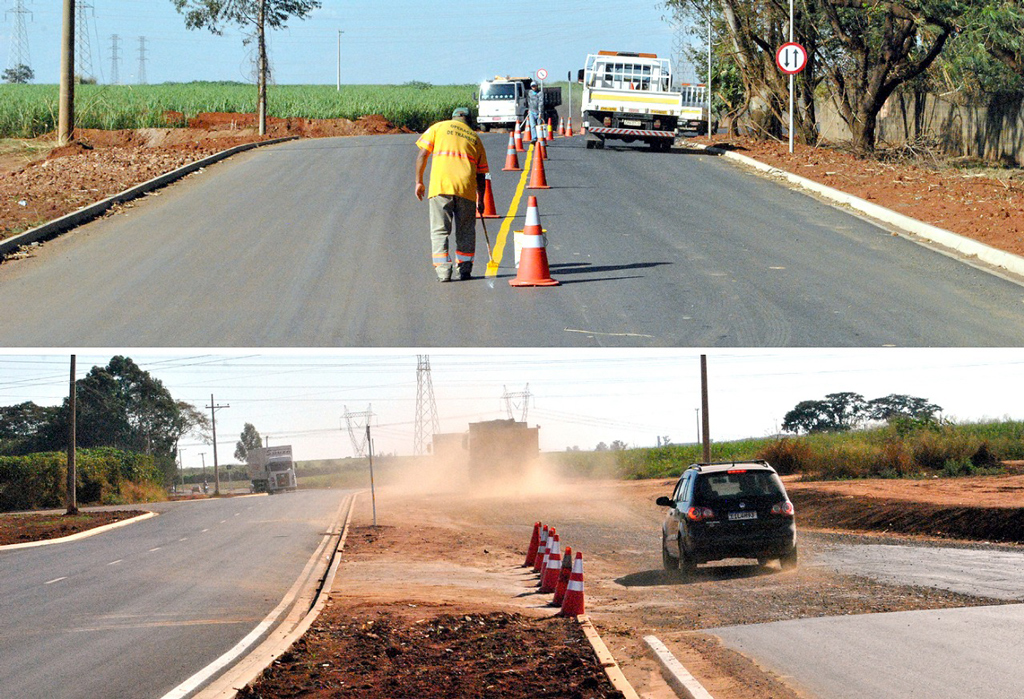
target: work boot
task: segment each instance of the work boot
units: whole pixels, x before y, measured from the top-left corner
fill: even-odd
[[[473,278],[471,265],[460,265],[458,271],[458,278],[460,281],[469,280]]]

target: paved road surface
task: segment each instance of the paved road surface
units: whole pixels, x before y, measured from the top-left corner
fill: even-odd
[[[1024,683],[1024,647],[1020,642],[1024,605],[1012,605],[821,618],[712,629],[726,644],[756,659],[760,663],[821,699],[902,698],[955,699],[966,696],[997,699],[1019,695]],[[850,573],[861,574],[902,584],[923,585],[997,599],[1024,600],[1024,553],[1001,548],[992,550],[880,545],[833,546],[814,563]]]
[[[276,607],[299,575],[337,513],[344,491],[304,491],[277,496],[163,504],[160,516],[79,541],[0,553],[0,696],[66,698],[160,697],[233,647]]]
[[[564,284],[556,288],[513,289],[506,282],[514,274],[511,230],[523,227],[525,195],[508,223],[492,219],[487,229],[502,259],[495,278],[443,285],[432,280],[425,206],[412,196],[414,135],[293,141],[240,155],[148,197],[122,213],[88,225],[47,245],[37,258],[0,265],[0,342],[5,346],[535,346],[1014,346],[1024,344],[1024,288],[922,247],[713,156],[684,151],[660,154],[630,148],[586,151],[580,138],[551,145],[546,178],[554,188],[538,194],[553,276]],[[493,171],[498,212],[506,213],[522,175],[502,172],[507,135],[484,135]]]

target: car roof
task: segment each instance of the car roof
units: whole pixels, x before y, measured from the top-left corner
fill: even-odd
[[[750,461],[736,461],[704,463],[695,463],[690,465],[687,470],[694,469],[701,473],[720,473],[739,468],[747,470],[760,470],[775,473],[775,469],[769,465],[766,461],[760,460],[752,460]]]

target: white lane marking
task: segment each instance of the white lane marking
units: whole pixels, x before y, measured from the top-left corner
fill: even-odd
[[[179,542],[183,542],[188,540],[188,537],[184,537],[178,540]]]
[[[115,565],[120,563],[124,560],[123,559],[119,559],[108,563],[108,567],[110,565]]]
[[[242,513],[235,513],[234,516],[236,517],[240,515]]]
[[[67,576],[62,576],[64,577],[59,577],[55,579],[45,582],[44,585],[48,585],[67,579]]]
[[[226,523],[227,520],[221,520],[219,523],[224,524],[222,523]]]
[[[163,547],[157,547],[150,549],[149,552],[154,552],[159,550]]]
[[[201,530],[201,533],[205,533],[209,531],[209,529],[205,529]]]

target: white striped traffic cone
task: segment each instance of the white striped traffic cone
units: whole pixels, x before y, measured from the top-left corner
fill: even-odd
[[[582,552],[577,552],[561,609],[556,616],[578,616],[585,613],[583,567]]]

